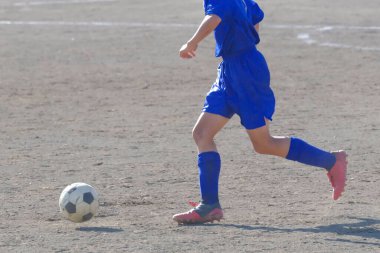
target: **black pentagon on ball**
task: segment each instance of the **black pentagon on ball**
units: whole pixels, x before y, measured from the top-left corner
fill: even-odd
[[[82,218],[83,221],[87,221],[91,219],[93,216],[93,214],[91,213],[87,213],[89,214],[84,215]]]
[[[94,198],[91,192],[86,192],[88,193],[84,193],[83,196],[83,201],[89,204],[91,204],[94,200]]]
[[[76,211],[76,207],[73,203],[69,202],[65,205],[65,207],[66,211],[71,214],[75,213]]]

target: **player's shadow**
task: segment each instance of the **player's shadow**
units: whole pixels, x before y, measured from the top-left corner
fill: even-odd
[[[108,233],[114,233],[123,232],[124,230],[120,228],[104,227],[80,227],[76,228],[77,231],[90,232]]]
[[[334,224],[322,226],[302,228],[288,228],[265,226],[256,226],[246,225],[228,224],[220,223],[202,224],[205,226],[218,226],[242,229],[243,230],[260,231],[269,232],[292,233],[296,232],[313,233],[334,233],[340,235],[347,235],[359,237],[366,239],[363,241],[357,241],[345,239],[325,239],[327,240],[353,243],[364,244],[369,245],[380,246],[380,241],[379,243],[373,242],[366,242],[365,240],[370,239],[375,239],[380,240],[380,230],[377,225],[380,225],[380,220],[376,219],[366,218],[348,217],[349,219],[357,221],[356,222],[340,224]]]

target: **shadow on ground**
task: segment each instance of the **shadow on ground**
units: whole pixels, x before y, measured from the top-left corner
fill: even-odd
[[[336,224],[321,226],[305,228],[287,228],[264,226],[239,225],[237,224],[225,224],[221,223],[217,224],[214,223],[210,224],[201,224],[197,226],[212,226],[231,227],[244,230],[259,231],[269,232],[292,233],[296,232],[315,233],[334,233],[340,235],[348,235],[352,236],[361,237],[364,241],[360,241],[345,239],[325,239],[331,241],[337,241],[342,242],[362,244],[380,246],[380,242],[366,242],[367,239],[375,239],[380,240],[380,229],[375,226],[380,225],[380,220],[367,218],[348,217],[353,221],[352,223]]]
[[[120,228],[104,227],[80,227],[75,229],[78,231],[91,232],[111,233],[115,233],[124,231],[124,230]]]

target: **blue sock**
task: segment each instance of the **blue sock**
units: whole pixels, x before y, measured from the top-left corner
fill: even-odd
[[[203,152],[198,155],[198,165],[199,171],[200,187],[202,202],[206,204],[213,204],[219,202],[218,195],[218,184],[221,165],[221,161],[219,153],[213,151],[210,152]]]
[[[318,167],[324,168],[329,171],[334,165],[336,161],[335,157],[332,153],[321,150],[307,143],[300,139],[292,137],[288,154],[286,158],[289,160],[297,161],[301,163]]]

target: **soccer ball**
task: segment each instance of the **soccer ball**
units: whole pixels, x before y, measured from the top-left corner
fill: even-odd
[[[77,223],[87,221],[91,219],[97,212],[99,205],[98,195],[93,187],[85,183],[78,182],[67,186],[62,192],[59,199],[59,206],[63,216],[69,220]]]

